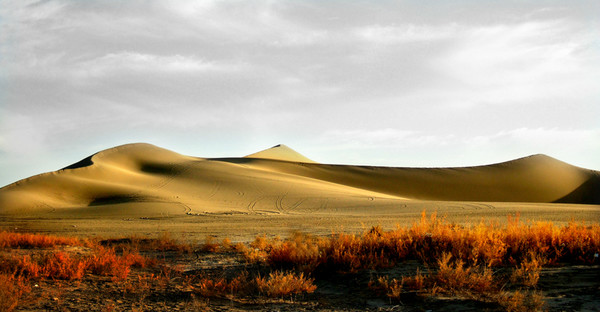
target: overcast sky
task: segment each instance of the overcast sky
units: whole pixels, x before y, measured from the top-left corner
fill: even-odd
[[[600,1],[261,1],[106,1],[54,1],[0,0],[0,186],[35,174],[59,169],[105,148],[132,142],[147,142],[185,154],[204,157],[243,156],[282,142],[317,162],[422,167],[481,165],[542,153],[582,167],[600,170]]]

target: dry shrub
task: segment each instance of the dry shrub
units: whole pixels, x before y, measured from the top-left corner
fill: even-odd
[[[7,274],[0,274],[0,311],[7,311],[5,312],[13,311],[17,306],[23,297],[24,298],[30,291],[30,287],[22,276],[18,276]]]
[[[384,231],[378,226],[360,235],[346,234],[333,234],[329,237],[315,238],[308,235],[296,233],[286,240],[268,239],[264,236],[258,236],[249,248],[237,248],[249,262],[267,262],[272,266],[286,268],[292,267],[307,271],[316,270],[322,272],[355,272],[366,269],[374,269],[391,266],[408,259],[416,259],[429,265],[436,265],[437,260],[445,254],[451,254],[453,258],[463,261],[466,266],[484,266],[491,267],[516,265],[528,260],[530,252],[538,255],[551,264],[564,263],[579,264],[594,263],[600,261],[595,256],[600,250],[600,226],[571,223],[567,226],[559,227],[547,222],[527,223],[521,222],[518,217],[510,217],[506,226],[482,222],[470,228],[448,223],[444,218],[439,218],[435,213],[429,216],[423,213],[421,219],[408,228],[397,228],[391,231]]]
[[[283,242],[278,241],[276,245],[271,246],[271,250],[268,254],[267,260],[270,265],[280,267],[287,267],[291,265],[295,266],[305,271],[312,271],[317,267],[319,259],[319,248],[315,239],[309,235],[296,232],[292,236],[291,238]]]
[[[151,265],[155,265],[157,261],[140,255],[136,253],[126,253],[120,256],[112,249],[98,247],[93,254],[85,256],[75,255],[64,252],[52,252],[39,255],[35,257],[28,255],[18,256],[14,255],[10,256],[4,256],[0,258],[0,272],[5,273],[17,274],[26,278],[46,278],[66,280],[74,280],[81,279],[87,271],[97,275],[113,276],[116,280],[122,280],[126,279],[130,271],[131,267],[143,268]]]
[[[405,289],[408,289],[414,291],[422,291],[426,286],[426,276],[423,275],[419,269],[417,269],[416,275],[412,276],[404,277],[403,275],[402,280],[402,285],[403,283]]]
[[[203,245],[201,246],[200,251],[207,252],[217,252],[221,249],[220,248],[219,244],[214,241],[215,240],[213,236],[208,235],[205,237],[205,241]]]
[[[0,257],[0,272],[2,273],[23,276],[27,278],[35,278],[40,277],[41,268],[38,261],[33,260],[31,256],[27,255],[20,256],[12,255],[10,256],[4,256]]]
[[[251,280],[247,272],[244,272],[231,280],[223,277],[215,279],[211,278],[203,278],[194,285],[195,292],[204,297],[230,297],[237,294],[244,294],[248,292],[253,288]]]
[[[532,252],[531,252],[528,258],[521,262],[520,266],[514,269],[512,273],[510,278],[511,282],[515,284],[519,284],[528,287],[532,287],[536,286],[539,279],[542,266],[546,261],[543,257]]]
[[[131,267],[143,268],[157,263],[156,259],[151,259],[135,253],[126,253],[120,256],[116,254],[114,250],[110,248],[98,248],[95,253],[87,258],[87,267],[93,274],[111,276],[116,280],[125,280],[129,274]]]
[[[84,276],[86,267],[87,265],[85,261],[78,257],[74,257],[64,252],[57,252],[45,256],[40,263],[41,271],[42,276],[54,279],[71,280],[80,279]]]
[[[246,246],[245,244],[241,243],[236,244],[234,248],[236,252],[240,253],[243,257],[248,263],[265,263],[267,258],[266,245],[262,245],[262,241],[263,242],[266,242],[266,237],[263,241],[263,237],[260,236],[256,237],[254,242],[249,245],[251,246]],[[257,240],[261,242],[260,244],[263,248],[254,247]]]
[[[395,300],[399,300],[403,291],[404,283],[403,284],[404,278],[400,280],[395,279],[395,278],[390,281],[388,277],[384,276],[385,277],[379,277],[376,282],[369,282],[368,287],[373,290],[379,293],[383,293],[391,299]]]
[[[423,275],[418,268],[415,276],[402,276],[399,280],[394,277],[391,281],[388,276],[378,277],[377,282],[369,281],[368,287],[378,293],[384,294],[391,299],[399,301],[402,294],[408,291],[412,291],[421,292],[427,288],[432,281],[428,276]]]
[[[366,269],[373,269],[392,266],[397,258],[397,254],[388,253],[385,244],[385,238],[376,234],[378,232],[368,232],[361,236],[349,234],[342,234],[334,235],[327,241],[321,242],[320,246],[322,250],[319,254],[321,258],[318,262],[323,264],[325,270],[331,272],[333,271],[354,273]]]
[[[63,252],[57,252],[55,253],[48,253],[38,257],[34,258],[28,255],[20,256],[4,257],[0,262],[0,270],[5,273],[10,273],[27,278],[47,278],[69,280],[80,279],[84,276],[86,267],[86,262],[80,258],[71,256]]]
[[[19,233],[3,231],[0,234],[0,248],[46,248],[59,245],[82,246],[87,246],[91,244],[90,242],[81,240],[76,238],[64,237],[59,237],[47,235],[27,233]]]
[[[316,287],[313,283],[314,279],[306,278],[303,273],[297,274],[290,272],[285,273],[280,271],[270,272],[269,277],[257,277],[255,280],[257,288],[260,292],[265,294],[269,297],[282,297],[294,295],[302,293],[311,293],[315,291]]]
[[[543,295],[539,292],[527,292],[515,291],[511,293],[506,292],[501,294],[496,298],[496,302],[501,306],[508,312],[518,312],[541,311],[545,311],[545,303],[543,300]]]
[[[119,287],[124,296],[126,295],[130,298],[136,300],[136,303],[140,310],[146,310],[145,305],[145,300],[150,296],[162,290],[166,289],[164,281],[164,277],[151,274],[138,274],[135,278],[131,278],[125,281],[119,282]]]
[[[230,251],[233,247],[231,239],[230,239],[227,237],[223,239],[220,246],[221,251]]]
[[[190,244],[179,242],[175,239],[171,237],[171,234],[167,232],[163,232],[157,239],[150,240],[151,243],[146,246],[147,249],[141,249],[139,250],[160,251],[175,251],[183,253],[190,253],[194,250]]]
[[[461,259],[451,262],[452,255],[445,252],[438,261],[438,269],[436,273],[431,276],[432,282],[438,286],[439,291],[451,293],[459,293],[484,295],[494,290],[494,281],[492,275],[492,271],[486,267],[467,267]]]

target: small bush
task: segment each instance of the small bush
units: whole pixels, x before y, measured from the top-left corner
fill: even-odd
[[[0,234],[0,248],[46,248],[59,245],[82,246],[87,246],[91,243],[76,238],[64,237],[59,237],[47,235],[26,233],[19,233],[3,231]]]
[[[384,276],[385,277],[379,277],[376,282],[370,282],[368,286],[373,290],[380,293],[384,293],[389,299],[399,300],[403,291],[403,283],[404,277],[400,280],[395,279],[395,278],[390,281],[388,277]]]
[[[501,294],[496,298],[496,302],[501,306],[508,312],[518,312],[541,311],[545,311],[545,303],[542,294],[538,292],[526,292],[517,291],[510,293],[506,292]]]
[[[522,285],[528,287],[532,287],[536,286],[539,279],[542,266],[546,261],[539,255],[530,252],[529,258],[521,262],[521,264],[516,268],[513,271],[510,279],[512,283]]]
[[[20,276],[16,277],[15,275],[5,274],[0,274],[0,311],[4,311],[9,312],[14,310],[25,295],[26,296],[30,291],[30,286],[26,282],[24,278]]]
[[[438,261],[438,270],[432,277],[432,283],[438,285],[438,290],[449,293],[486,294],[494,289],[494,281],[492,275],[492,271],[486,267],[469,267],[461,260],[457,260],[451,263],[452,254],[445,253]]]
[[[226,297],[241,294],[245,294],[251,291],[253,287],[253,282],[249,277],[248,273],[245,272],[232,279],[228,279],[223,277],[214,279],[215,278],[203,278],[194,285],[197,294],[206,297]]]
[[[269,277],[258,277],[255,279],[258,290],[270,297],[282,297],[304,293],[311,293],[315,291],[316,287],[313,283],[314,280],[309,278],[304,277],[303,272],[298,275],[290,272],[286,273],[277,271],[269,274]]]

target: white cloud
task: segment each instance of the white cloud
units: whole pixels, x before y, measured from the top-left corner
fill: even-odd
[[[593,38],[568,20],[554,20],[552,21],[533,21],[521,23],[488,25],[467,30],[459,36],[455,47],[436,60],[433,65],[441,69],[455,83],[449,83],[453,90],[450,94],[458,102],[485,101],[491,103],[517,103],[521,106],[524,102],[563,96],[568,93],[570,97],[586,98],[593,94],[597,94],[597,89],[593,82],[600,78],[600,63],[593,46]]]
[[[422,25],[417,25],[410,23],[406,24],[398,25],[372,25],[357,29],[356,32],[359,37],[369,42],[386,45],[425,41],[432,41],[446,39],[450,39],[456,36],[456,32],[460,29],[456,23],[438,26]]]
[[[217,65],[213,62],[208,62],[195,57],[176,55],[163,56],[133,52],[127,51],[122,52],[111,53],[95,59],[78,64],[78,71],[93,76],[101,76],[113,73],[125,72],[130,71],[142,73],[158,72],[159,73],[182,73],[203,72],[224,69],[224,66]]]

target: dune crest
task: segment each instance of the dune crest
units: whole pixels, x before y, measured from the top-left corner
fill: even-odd
[[[248,155],[244,158],[255,158],[277,160],[294,162],[311,163],[317,163],[312,160],[304,156],[287,146],[283,144],[279,144],[273,147]]]
[[[455,168],[403,168],[318,164],[283,144],[240,158],[209,159],[186,156],[149,144],[137,143],[119,146],[98,152],[74,164],[57,171],[34,176],[0,188],[0,214],[53,213],[60,211],[75,211],[79,214],[144,214],[150,212],[162,214],[286,214],[327,213],[333,211],[343,211],[354,214],[364,214],[374,209],[400,209],[418,201],[450,201],[600,204],[600,176],[598,172],[573,166],[545,155],[535,155],[492,165]]]

